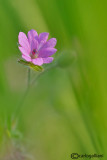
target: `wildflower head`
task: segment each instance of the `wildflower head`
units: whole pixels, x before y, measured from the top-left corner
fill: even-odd
[[[34,64],[34,65],[38,65],[40,66],[45,63],[50,63],[52,62],[54,58],[50,56],[52,56],[55,52],[56,54],[57,49],[54,48],[57,42],[58,41],[54,38],[50,38],[52,39],[48,40],[49,33],[45,32],[42,33],[38,35],[36,31],[34,30],[30,30],[27,35],[27,36],[22,32],[20,32],[18,37],[19,45],[19,50],[20,50],[22,54],[22,58],[26,60],[28,62],[30,62]]]

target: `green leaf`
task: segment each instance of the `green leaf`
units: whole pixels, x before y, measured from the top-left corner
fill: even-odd
[[[19,63],[27,66],[31,68],[36,71],[42,72],[44,70],[43,67],[36,65],[33,64],[33,63],[22,60],[18,60]]]

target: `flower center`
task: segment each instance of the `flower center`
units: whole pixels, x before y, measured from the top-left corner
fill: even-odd
[[[36,54],[36,50],[35,48],[32,52],[33,56],[34,55]]]
[[[34,59],[38,57],[38,54],[36,49],[34,49],[31,53],[31,55],[30,55],[32,59]]]

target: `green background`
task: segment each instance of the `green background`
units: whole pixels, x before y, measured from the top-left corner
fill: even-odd
[[[19,151],[19,155],[24,153],[29,160],[31,159],[28,154],[38,160],[71,160],[70,156],[73,152],[81,154],[92,154],[96,153],[105,155],[103,159],[107,160],[107,1],[105,0],[34,0],[0,0],[0,152],[1,160],[5,160],[7,155],[8,160],[11,160],[11,153],[18,151],[17,146],[24,148]],[[57,46],[58,52],[54,55],[55,59],[53,63],[57,62],[57,66],[50,69],[38,78],[35,83],[31,88],[24,99],[23,96],[27,86],[27,67],[18,64],[17,60],[22,57],[18,49],[18,35],[20,31],[27,33],[30,29],[35,29],[38,33],[45,32],[49,32],[51,37],[57,38]],[[18,103],[21,109],[17,110],[18,119],[12,120]],[[32,70],[32,74],[31,78],[39,74]],[[43,68],[51,66],[51,64],[47,64]],[[25,100],[20,102],[21,98]]]

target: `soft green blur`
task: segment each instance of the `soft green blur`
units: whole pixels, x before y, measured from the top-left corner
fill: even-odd
[[[7,152],[6,148],[11,148],[11,140],[14,141],[14,136],[10,135],[10,133],[13,123],[18,126],[13,131],[20,133],[20,137],[16,144],[17,146],[20,142],[22,144],[28,154],[38,160],[71,160],[70,156],[73,152],[81,154],[91,154],[95,153],[100,154],[104,154],[104,160],[107,159],[107,97],[107,0],[36,0],[1,0],[0,3],[0,151],[3,156],[1,160],[5,160],[5,156],[9,157],[9,151]],[[58,52],[54,55],[55,59],[53,63],[57,62],[58,66],[50,69],[44,74],[39,77],[29,91],[23,102],[19,100],[22,98],[27,87],[27,68],[17,62],[20,57],[21,59],[21,54],[18,49],[18,33],[21,31],[26,33],[31,29],[35,29],[38,33],[45,32],[50,32],[50,38],[53,37],[57,38],[57,46]],[[14,113],[18,104],[21,105],[21,109],[17,111],[18,118],[17,122],[13,122]],[[31,78],[39,74],[32,70],[32,74]],[[46,64],[44,68],[51,66],[51,64]],[[4,147],[6,151],[4,152]]]

